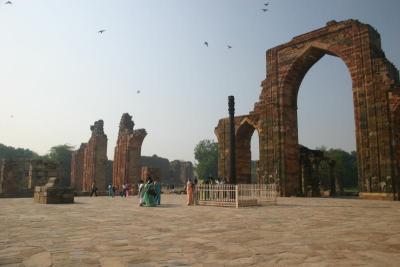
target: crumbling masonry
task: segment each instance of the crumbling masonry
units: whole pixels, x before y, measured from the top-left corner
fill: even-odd
[[[113,185],[119,188],[124,184],[137,184],[141,177],[141,149],[144,138],[147,134],[145,129],[141,129],[133,130],[134,126],[134,122],[132,121],[132,117],[128,113],[124,113],[120,121],[118,137],[114,155],[113,170]]]
[[[92,133],[88,143],[82,143],[79,149],[73,152],[71,162],[71,186],[77,191],[82,191],[87,192],[91,191],[92,182],[93,184],[94,182],[99,191],[106,191],[106,178],[108,161],[107,158],[107,137],[104,132],[104,124],[103,120],[97,120],[90,128]]]
[[[259,100],[248,115],[235,117],[236,158],[238,182],[248,182],[250,178],[251,166],[250,140],[254,131],[258,130],[260,155],[258,175],[260,183],[276,183],[280,185],[281,194],[285,196],[297,195],[301,192],[300,178],[300,158],[298,142],[297,97],[300,84],[309,69],[326,54],[339,57],[345,62],[351,75],[355,118],[359,188],[361,192],[383,193],[397,197],[400,188],[399,175],[400,149],[400,89],[399,72],[392,63],[387,60],[381,46],[380,34],[372,27],[354,19],[341,22],[331,21],[324,27],[296,37],[289,42],[268,50],[266,54],[267,66],[266,79],[261,83],[262,89]],[[220,120],[215,130],[219,145],[219,176],[230,179],[229,166],[229,119],[225,118]]]

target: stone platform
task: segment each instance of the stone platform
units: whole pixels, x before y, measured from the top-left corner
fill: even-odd
[[[60,180],[55,177],[51,177],[47,183],[43,186],[36,186],[34,194],[34,202],[42,204],[69,204],[74,202],[74,193],[72,189],[60,185]]]
[[[185,206],[185,195],[162,195],[162,206],[153,208],[139,207],[137,197],[122,198],[94,197],[77,197],[73,205],[38,205],[33,203],[31,199],[0,199],[0,266],[175,266],[399,266],[400,258],[400,202],[347,199],[295,198],[278,198],[278,205],[252,207],[239,209],[203,206]]]

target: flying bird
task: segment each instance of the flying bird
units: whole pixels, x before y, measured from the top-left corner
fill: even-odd
[[[12,2],[11,1],[7,1],[3,4],[12,4]]]
[[[141,93],[140,92],[140,90],[137,90],[137,94]]]
[[[103,34],[103,32],[107,31],[104,29],[98,31],[99,34]]]
[[[229,45],[228,46],[227,44],[227,48],[230,49],[233,47]]]
[[[206,41],[205,40],[204,45],[208,47],[208,42]]]
[[[264,12],[268,11],[268,9],[260,9]]]
[[[265,3],[264,2],[264,6],[268,6],[269,4],[269,2]]]

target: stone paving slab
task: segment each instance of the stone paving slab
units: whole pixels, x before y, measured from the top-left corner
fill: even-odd
[[[152,208],[139,207],[137,198],[78,197],[75,204],[55,205],[34,204],[32,199],[0,199],[0,266],[207,266],[400,266],[400,202],[347,199],[295,198],[279,198],[277,205],[243,208],[239,209],[218,207],[189,207],[185,205],[185,196],[173,195],[162,195],[163,206]]]

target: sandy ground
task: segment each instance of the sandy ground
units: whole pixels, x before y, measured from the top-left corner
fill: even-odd
[[[32,199],[0,199],[0,265],[11,266],[400,266],[400,202],[336,199],[279,198],[277,205],[237,209],[233,208],[207,207],[202,206],[192,207],[185,206],[185,196],[171,195],[162,195],[162,206],[154,208],[139,207],[137,197],[131,197],[127,199],[101,197],[93,198],[85,197],[75,198],[76,203],[67,205],[50,205],[34,204]]]

